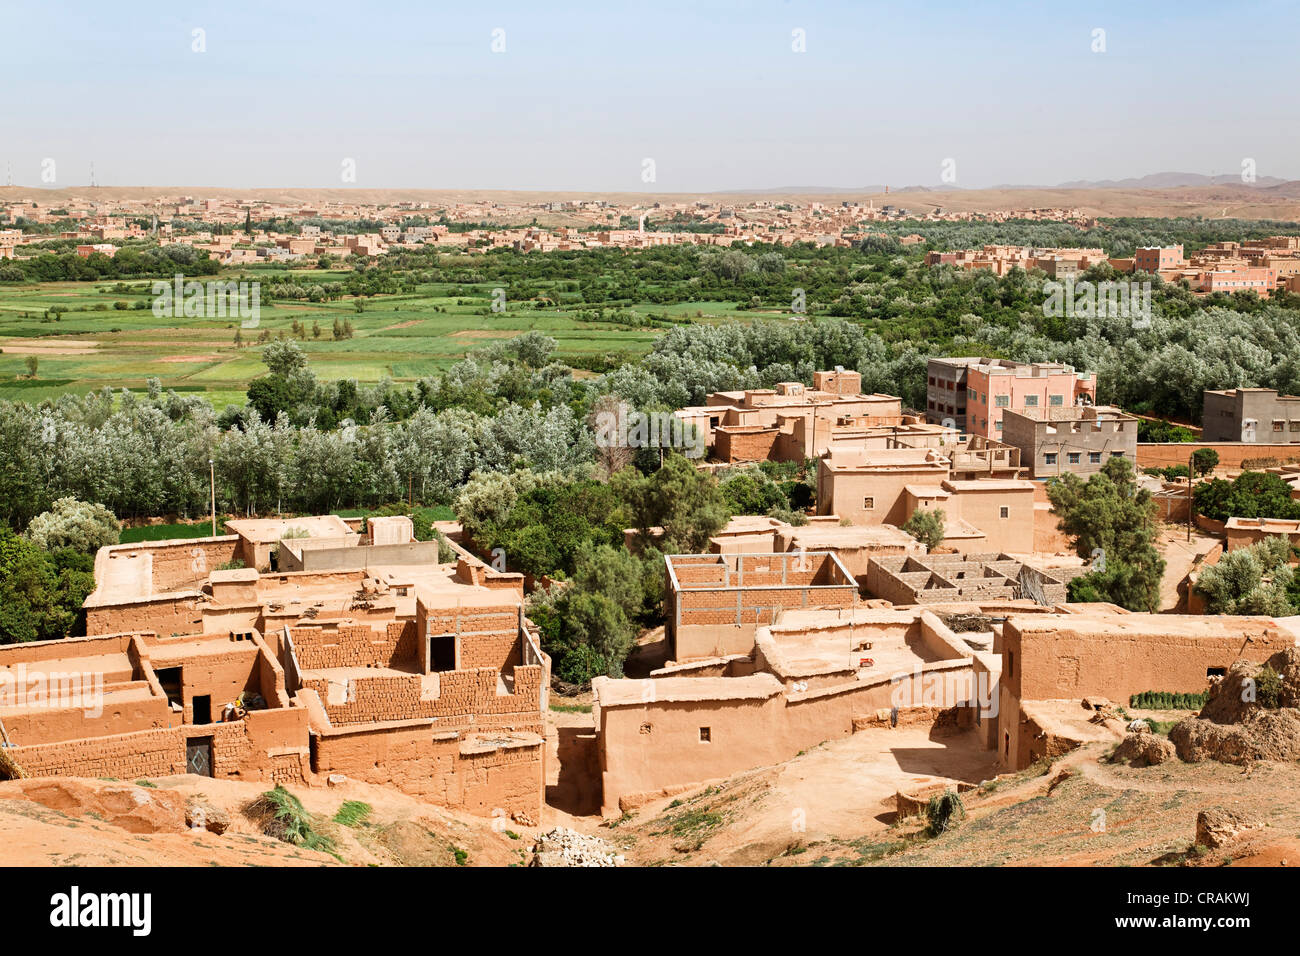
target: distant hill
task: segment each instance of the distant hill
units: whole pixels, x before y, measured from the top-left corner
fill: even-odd
[[[1229,185],[1245,185],[1260,188],[1285,184],[1287,180],[1269,176],[1260,176],[1254,183],[1244,184],[1239,173],[1208,176],[1202,174],[1182,172],[1159,172],[1140,177],[1132,177],[1120,180],[1074,181],[1057,184],[1059,188],[1128,189],[1163,189],[1194,186]],[[1034,187],[1007,187],[998,188],[1032,188]]]

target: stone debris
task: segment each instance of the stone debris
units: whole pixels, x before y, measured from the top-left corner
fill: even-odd
[[[615,847],[605,840],[562,827],[557,827],[539,838],[533,848],[533,857],[529,865],[541,867],[611,867],[624,865],[625,858]]]
[[[227,812],[208,803],[192,798],[186,803],[185,816],[187,826],[192,829],[204,829],[219,835],[225,832],[230,826],[230,818]]]
[[[1176,757],[1176,750],[1174,745],[1168,738],[1150,731],[1150,728],[1143,725],[1145,729],[1140,732],[1129,732],[1112,755],[1112,761],[1118,763],[1126,763],[1134,767],[1143,767],[1157,765],[1172,760]]]
[[[1244,831],[1254,828],[1258,825],[1232,811],[1217,807],[1212,807],[1200,812],[1197,817],[1195,843],[1213,849],[1221,848],[1229,843]]]

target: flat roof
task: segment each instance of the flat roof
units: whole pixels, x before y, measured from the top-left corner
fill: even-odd
[[[764,673],[740,677],[668,677],[652,679],[613,679],[601,676],[593,679],[592,686],[598,706],[604,708],[671,702],[699,702],[737,700],[764,700],[782,693],[782,684],[771,674]]]
[[[999,478],[981,478],[979,479],[963,479],[959,480],[947,479],[943,482],[943,487],[951,491],[1016,490],[1024,490],[1033,491],[1034,483],[1025,479]]]
[[[285,519],[238,519],[226,522],[227,529],[249,540],[260,543],[277,543],[291,530],[305,531],[308,537],[331,537],[355,534],[351,527],[337,515],[322,515]]]

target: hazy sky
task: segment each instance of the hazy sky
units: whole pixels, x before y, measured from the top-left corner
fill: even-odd
[[[484,188],[687,191],[791,186],[940,185],[943,160],[953,159],[957,185],[969,187],[1125,177],[1167,170],[1234,174],[1252,157],[1260,175],[1300,179],[1300,104],[1295,73],[1300,14],[1295,2],[1088,2],[1084,3],[814,2],[810,0],[529,2],[180,2],[67,3],[0,0],[7,91],[0,99],[0,177],[10,163],[15,185],[41,185],[41,161],[54,159],[57,186],[85,185],[92,159],[100,185]],[[342,179],[344,159],[355,161],[355,183]],[[642,181],[645,159],[654,160],[654,183]],[[1104,30],[1105,52],[1092,52],[1097,28]],[[806,52],[794,52],[795,30],[804,30]],[[504,53],[492,51],[496,29],[504,31]],[[207,51],[193,52],[199,29]]]

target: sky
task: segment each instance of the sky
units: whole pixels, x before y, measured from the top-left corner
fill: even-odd
[[[72,187],[88,184],[92,162],[99,186],[324,187],[686,192],[801,187],[1046,185],[1170,171],[1237,175],[1248,158],[1260,176],[1300,179],[1300,103],[1294,73],[1300,9],[1293,0],[996,3],[667,0],[467,2],[368,0],[83,3],[0,0],[7,92],[0,97],[0,172],[16,185]]]

